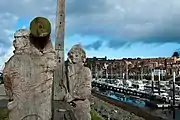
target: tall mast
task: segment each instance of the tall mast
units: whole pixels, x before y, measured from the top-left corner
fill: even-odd
[[[62,100],[64,90],[62,90],[62,89],[59,85],[63,82],[64,72],[64,43],[65,27],[65,0],[57,0],[57,4],[56,19],[55,37],[56,38],[55,43],[56,59],[57,60],[56,69],[54,73],[53,91],[53,100]]]
[[[60,84],[62,84],[64,79],[64,47],[64,43],[65,19],[65,0],[57,0],[56,16],[56,20],[55,37],[55,44],[56,60],[56,68],[54,74],[53,86],[52,93],[52,120],[59,120],[59,117],[63,117],[62,116],[58,111],[61,105],[60,104],[60,103],[63,98],[63,93],[66,91],[61,88],[63,87],[60,87]]]

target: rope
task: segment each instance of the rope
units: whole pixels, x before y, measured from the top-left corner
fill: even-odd
[[[43,120],[42,117],[36,114],[30,114],[28,115],[27,115],[20,119],[21,120],[25,120],[29,117],[36,117],[36,120],[41,119],[39,120]]]

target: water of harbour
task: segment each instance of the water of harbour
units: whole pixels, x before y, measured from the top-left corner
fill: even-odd
[[[131,97],[125,96],[122,94],[121,94],[114,92],[108,92],[104,94],[106,94],[106,95],[112,98],[123,102],[130,103],[134,105],[139,107],[144,108],[146,103],[142,100],[133,98]]]
[[[167,119],[167,120],[180,120],[180,112],[179,108],[178,110],[175,110],[175,117],[176,115],[175,119],[173,119],[173,111],[169,109],[170,110],[165,109],[167,110],[157,109],[152,109],[147,107],[146,104],[145,100],[140,99],[128,96],[123,96],[125,95],[114,92],[110,91],[106,91],[105,93],[104,91],[104,94],[114,99],[124,102],[132,104],[132,105],[137,106],[143,109],[145,109],[151,112],[156,115],[160,116]]]

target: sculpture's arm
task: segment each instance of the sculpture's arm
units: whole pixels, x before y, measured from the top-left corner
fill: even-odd
[[[13,89],[12,85],[13,87],[13,82],[15,78],[16,76],[17,78],[17,74],[15,73],[18,73],[14,71],[16,71],[15,69],[17,68],[16,65],[20,65],[18,64],[22,62],[18,60],[16,62],[13,55],[7,62],[3,71],[3,75],[4,85],[5,91],[7,95],[9,98],[9,100],[13,100],[13,91],[12,87]]]
[[[8,74],[9,72],[5,70],[4,69],[3,75],[4,85],[6,94],[9,98],[9,100],[12,100],[12,84],[10,74]]]
[[[72,96],[74,100],[83,100],[88,99],[91,94],[91,87],[92,77],[91,72],[89,68],[85,67],[85,69],[83,73],[84,73],[84,79],[80,85],[77,92]]]

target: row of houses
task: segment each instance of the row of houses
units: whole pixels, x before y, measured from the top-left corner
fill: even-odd
[[[136,75],[142,74],[145,76],[150,76],[152,72],[153,71],[158,69],[165,72],[163,74],[166,76],[170,76],[172,75],[172,71],[175,71],[177,75],[180,75],[180,59],[176,58],[177,57],[161,58],[147,58],[141,59],[143,58],[138,58],[132,59],[134,58],[113,59],[107,59],[107,57],[102,58],[98,58],[95,57],[91,58],[87,58],[86,66],[90,68],[91,69],[93,74],[98,74],[104,75],[107,73],[113,75],[119,76],[123,76],[123,74]],[[107,66],[107,70],[106,68]]]

